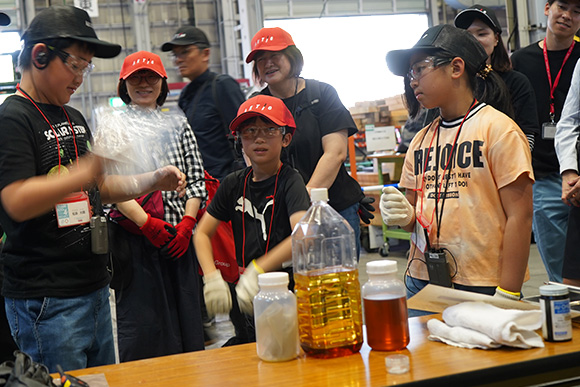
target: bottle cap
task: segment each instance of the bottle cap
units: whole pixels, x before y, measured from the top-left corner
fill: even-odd
[[[393,260],[377,260],[368,262],[366,266],[366,270],[367,274],[388,274],[397,272],[397,262]]]
[[[564,286],[558,285],[544,285],[539,287],[540,295],[551,296],[555,296],[568,295],[569,293],[568,288]]]
[[[328,192],[327,188],[312,188],[310,192],[311,198],[311,202],[320,201],[328,201]]]
[[[268,272],[270,273],[258,274],[258,282],[259,286],[265,286],[284,285],[288,285],[289,281],[289,277],[288,273],[284,272]]]
[[[388,373],[393,374],[401,374],[405,373],[409,371],[410,367],[409,356],[402,354],[398,354],[394,355],[390,355],[385,358],[385,362]]]

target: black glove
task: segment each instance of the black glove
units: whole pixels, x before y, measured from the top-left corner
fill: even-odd
[[[375,199],[372,197],[367,197],[365,196],[359,203],[359,208],[358,213],[362,221],[366,224],[370,224],[370,219],[374,219],[374,215],[371,213],[375,211],[375,207],[370,204],[375,203]]]

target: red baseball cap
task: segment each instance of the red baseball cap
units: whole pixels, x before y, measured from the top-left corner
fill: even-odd
[[[248,55],[246,59],[246,63],[250,63],[259,51],[279,51],[291,46],[296,46],[290,34],[284,30],[278,27],[274,28],[263,28],[259,31],[256,34],[252,39],[251,44],[252,50]]]
[[[139,51],[126,57],[123,63],[119,78],[124,80],[137,71],[145,69],[153,71],[163,78],[168,78],[160,57],[153,53],[146,51]]]
[[[281,99],[272,96],[264,95],[258,95],[247,100],[240,106],[236,117],[229,126],[231,131],[235,134],[241,124],[250,118],[258,116],[267,118],[269,120],[280,126],[285,126],[289,128],[289,132],[293,134],[295,130],[296,126],[293,116]]]

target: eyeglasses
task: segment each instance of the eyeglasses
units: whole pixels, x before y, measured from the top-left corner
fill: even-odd
[[[178,59],[184,60],[193,50],[198,49],[204,49],[202,47],[195,45],[191,45],[184,47],[181,51],[177,52],[174,49],[170,54],[170,56],[173,61],[175,61]]]
[[[69,53],[59,49],[52,46],[47,45],[47,48],[54,52],[73,73],[78,76],[85,76],[91,72],[94,69],[95,65],[81,58],[75,56]]]
[[[138,86],[144,79],[148,85],[152,86],[158,83],[161,79],[159,75],[151,73],[147,73],[145,74],[133,74],[129,76],[126,80],[130,85],[134,86]]]
[[[422,60],[411,65],[409,70],[407,76],[410,81],[418,80],[427,73],[431,70],[435,69],[440,66],[451,62],[453,58],[440,59],[430,56]]]
[[[240,130],[240,135],[243,139],[248,140],[255,139],[260,135],[267,138],[273,138],[281,134],[285,134],[285,127],[272,127],[266,128],[248,127]]]

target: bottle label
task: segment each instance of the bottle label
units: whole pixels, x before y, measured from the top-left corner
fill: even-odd
[[[549,341],[564,341],[572,339],[572,328],[570,308],[570,304],[569,299],[552,300],[540,298],[540,304],[543,315],[543,323],[542,330],[544,338]]]

